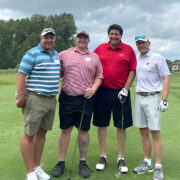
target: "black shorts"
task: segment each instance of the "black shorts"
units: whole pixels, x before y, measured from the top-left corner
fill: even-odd
[[[131,126],[132,126],[132,112],[131,108],[130,91],[128,92],[128,96],[126,100],[123,104],[124,107],[123,116],[122,115],[122,105],[119,100],[118,98],[118,94],[121,89],[111,89],[100,87],[96,93],[95,98],[95,104],[94,113],[93,124],[96,126],[101,127],[105,127],[109,126],[111,117],[111,111],[113,115],[114,125],[114,126],[118,128],[125,129]],[[122,126],[122,116],[123,118],[124,116],[123,127]]]
[[[66,129],[71,127],[75,125],[75,127],[79,128],[80,123],[82,115],[83,107],[84,109],[84,113],[81,126],[81,129],[85,131],[88,131],[90,128],[91,119],[94,106],[94,101],[95,97],[94,96],[89,99],[87,99],[82,96],[70,96],[66,94],[65,93],[62,89],[59,98],[59,110],[60,124],[60,128],[62,129]],[[85,102],[85,107],[84,105]],[[85,101],[86,99],[86,103]]]

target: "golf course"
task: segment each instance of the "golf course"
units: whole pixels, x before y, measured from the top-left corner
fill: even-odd
[[[26,170],[20,152],[20,142],[23,132],[23,119],[21,109],[16,107],[16,99],[15,95],[16,89],[16,74],[2,75],[0,77],[0,180],[25,180]],[[162,125],[161,134],[163,145],[163,158],[162,162],[165,180],[180,180],[180,166],[179,168],[180,160],[180,72],[175,72],[170,75],[171,84],[168,102],[169,106],[168,111],[162,113]],[[97,162],[99,159],[99,148],[97,134],[97,128],[91,125],[90,134],[90,143],[87,158],[87,163],[92,171],[89,180],[111,180],[116,179],[115,175],[118,171],[117,164],[117,147],[116,130],[113,125],[112,121],[108,129],[107,138],[107,166],[104,171],[96,171],[95,167]],[[61,177],[57,178],[52,177],[52,170],[58,160],[58,139],[60,130],[59,128],[58,105],[57,102],[56,114],[53,127],[53,130],[47,133],[45,145],[41,163],[44,167],[43,168],[47,173],[51,175],[51,180],[55,179],[59,180],[67,179],[68,173],[70,169],[77,136],[77,130],[74,128],[71,135],[71,139],[66,158],[66,167],[65,172]],[[127,130],[127,140],[125,154],[126,163],[129,169],[128,174],[121,174],[118,179],[129,180],[153,180],[153,173],[147,173],[140,175],[133,173],[133,168],[139,165],[143,159],[143,153],[141,143],[141,139],[139,131],[136,127],[132,127]],[[81,179],[78,173],[79,157],[79,151],[77,147],[71,175],[71,180],[77,180]],[[134,105],[135,87],[135,82],[131,88],[132,110]],[[154,155],[152,154],[153,165],[154,163]]]

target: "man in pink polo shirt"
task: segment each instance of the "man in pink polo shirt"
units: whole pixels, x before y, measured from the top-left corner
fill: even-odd
[[[97,55],[94,53],[88,50],[88,45],[90,41],[89,34],[85,31],[80,31],[77,35],[75,40],[76,46],[74,50],[65,50],[59,54],[60,60],[62,67],[63,78],[61,88],[61,92],[59,98],[59,102],[60,106],[59,110],[60,122],[60,126],[61,130],[59,138],[59,160],[54,169],[52,173],[54,177],[59,177],[64,173],[65,165],[65,158],[70,141],[70,135],[72,130],[74,126],[79,129],[78,142],[80,154],[79,175],[84,178],[89,177],[90,175],[89,169],[86,163],[86,157],[88,149],[89,141],[89,135],[88,131],[90,128],[91,117],[94,107],[94,94],[101,83],[103,79],[103,71],[101,63]],[[80,123],[82,114],[83,113],[82,123]]]

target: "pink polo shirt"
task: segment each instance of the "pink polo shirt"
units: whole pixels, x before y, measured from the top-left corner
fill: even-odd
[[[66,50],[59,53],[59,57],[61,64],[63,76],[63,78],[61,86],[62,90],[67,94],[73,96],[84,95],[85,92],[87,88],[91,88],[96,78],[99,78],[103,79],[103,70],[102,65],[97,55],[94,53],[88,50],[82,53],[80,53],[76,48],[72,51],[73,50]]]

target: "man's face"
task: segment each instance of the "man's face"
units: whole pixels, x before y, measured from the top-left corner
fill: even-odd
[[[76,47],[80,49],[84,49],[87,48],[90,41],[88,37],[84,35],[79,35],[81,36],[76,37],[75,41],[76,43]]]
[[[110,44],[112,44],[116,46],[118,46],[120,42],[122,37],[119,31],[120,30],[112,29],[109,33],[108,35],[109,37]]]
[[[51,33],[49,33],[45,35],[40,38],[40,43],[43,48],[48,51],[50,51],[53,47],[55,44],[55,36]]]
[[[146,54],[149,50],[150,45],[150,41],[144,41],[138,40],[140,41],[136,41],[136,44],[137,48],[141,55],[142,55]]]

